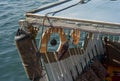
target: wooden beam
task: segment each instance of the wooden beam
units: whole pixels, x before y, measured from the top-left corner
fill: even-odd
[[[51,22],[53,25],[53,26],[58,27],[64,28],[67,29],[78,29],[82,31],[89,32],[97,33],[108,34],[116,35],[120,35],[120,23],[115,23],[105,22],[95,21],[83,20],[73,19],[63,18],[50,16],[48,17],[47,18],[50,19],[50,22],[48,20],[46,19],[44,22],[45,16],[36,15],[28,13],[27,15],[26,13],[26,21],[31,24],[37,24],[43,26],[43,22],[44,23],[44,27],[50,27],[50,23]]]

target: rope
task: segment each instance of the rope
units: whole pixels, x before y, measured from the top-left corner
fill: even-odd
[[[43,29],[46,18],[47,18],[48,22],[49,22],[51,27],[53,27],[52,23],[51,23],[49,18],[48,15],[51,14],[52,14],[53,17],[56,13],[58,13],[59,12],[67,9],[77,5],[82,2],[81,1],[77,2],[77,3],[67,7],[63,8],[62,9],[51,12],[46,13],[44,18],[43,21],[42,33],[43,33]]]
[[[82,3],[83,0],[80,0],[80,1],[74,4],[67,7],[63,8],[62,9],[51,12],[47,13],[47,15],[49,14],[53,14],[51,15],[53,16],[57,13],[67,9],[77,5],[81,3]]]
[[[52,66],[49,59],[47,52],[45,55],[47,59],[49,66],[51,70],[54,81],[56,81],[56,79],[53,71]],[[50,75],[49,74],[49,76],[50,76]]]
[[[63,73],[62,68],[60,64],[60,61],[59,61],[57,56],[55,52],[54,51],[54,55],[58,65],[60,72],[60,76],[63,77]]]
[[[39,49],[41,45],[41,41],[44,29],[45,24],[45,20],[46,20],[48,14],[46,14],[43,20],[43,24],[42,22],[43,26],[42,24],[41,34],[39,47]],[[56,79],[53,72],[52,65],[51,66],[50,61],[48,57],[47,52],[45,55],[47,59],[48,63],[52,73],[53,79],[56,81]],[[51,26],[52,26],[52,25],[51,24]],[[48,74],[48,73],[47,72],[47,74]],[[50,79],[49,78],[49,80],[50,80]]]
[[[87,3],[87,2],[91,0],[88,0],[85,2],[85,0],[80,0],[80,1],[74,4],[67,7],[63,8],[62,9],[51,12],[46,13],[44,19],[43,20],[43,24],[42,29],[41,36],[40,40],[42,37],[43,32],[45,24],[46,17],[51,27],[54,27],[52,23],[51,23],[49,18],[48,15],[51,14],[52,14],[53,17],[56,13],[57,13],[67,9],[77,5],[81,3],[82,4],[84,3],[82,2]],[[40,48],[40,45],[39,46]]]
[[[77,66],[76,61],[70,50],[71,49],[68,49],[68,53],[69,53],[72,66],[72,69],[76,70],[73,72],[73,73],[71,72],[73,71],[69,71],[72,73],[71,75],[72,75],[74,81],[75,77],[76,78],[74,74],[73,75],[74,72],[76,72],[76,74],[78,74],[77,71],[76,66]],[[72,56],[73,58],[74,59],[71,58]],[[73,48],[73,50],[74,50],[74,49]],[[76,68],[74,68],[74,67],[75,67]]]
[[[43,21],[43,26],[44,28],[44,23],[47,17],[49,23],[51,24],[49,25],[53,27],[52,23],[51,23],[49,18],[48,15],[51,14],[52,14],[53,17],[56,13],[57,13],[67,9],[77,5],[81,3],[82,5],[82,2],[86,1],[84,0],[80,0],[80,1],[74,4],[67,7],[63,8],[62,9],[51,12],[46,13],[44,18]],[[91,0],[87,0],[86,2],[90,1]]]
[[[43,21],[43,25],[41,31],[41,37],[39,38],[42,39],[42,36],[44,29],[46,19],[47,19],[51,27],[54,27],[52,22],[50,20],[48,16],[49,14],[53,14],[51,15],[53,16],[57,13],[72,7],[77,5],[81,3],[81,4],[85,1],[81,0],[80,1],[74,4],[69,6],[56,11],[52,12],[46,13],[44,18]],[[56,80],[54,74],[53,73],[52,66],[51,65],[48,57],[46,53],[46,58],[47,58],[49,65],[50,63],[50,69],[52,70],[52,74],[55,81]],[[41,40],[40,41],[39,47],[40,47],[41,41]],[[72,58],[71,60],[73,61]],[[89,1],[90,0],[88,0],[88,1]],[[70,55],[71,57],[71,54]],[[74,66],[74,63],[73,64]],[[34,76],[33,77],[34,79]]]

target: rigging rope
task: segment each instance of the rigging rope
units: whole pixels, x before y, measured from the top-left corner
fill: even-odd
[[[51,12],[50,12],[45,15],[52,14],[52,16],[53,16],[57,13],[67,9],[77,5],[81,3],[82,2],[84,1],[82,0],[80,0],[80,1],[74,4],[67,7],[63,8],[62,9]]]
[[[63,78],[63,74],[62,69],[60,65],[60,63],[57,56],[55,52],[54,51],[54,55],[58,64],[58,65],[60,72],[60,73]]]
[[[56,13],[57,13],[67,9],[77,5],[81,3],[81,4],[89,2],[91,0],[81,0],[76,3],[67,7],[63,8],[62,9],[51,12],[46,13],[44,19],[43,20],[43,24],[42,28],[41,37],[42,38],[43,31],[44,29],[45,23],[46,17],[51,27],[54,27],[52,23],[51,23],[49,18],[48,15],[51,14],[52,14],[53,17]],[[40,45],[39,44],[39,46],[40,46]]]
[[[53,14],[51,15],[53,16],[57,13],[67,9],[77,5],[81,3],[82,5],[84,1],[85,4],[86,3],[90,1],[90,0],[85,1],[86,0],[81,0],[76,3],[67,7],[63,8],[59,10],[54,11],[46,13],[44,18],[43,21],[43,25],[44,27],[44,23],[47,17],[49,23],[51,24],[49,25],[53,27],[52,23],[51,23],[49,18],[48,17],[49,14]]]
[[[81,3],[82,5],[84,1],[85,0],[80,0],[80,1],[74,4],[69,6],[56,11],[52,12],[46,13],[44,18],[43,21],[43,25],[41,31],[41,38],[39,39],[42,39],[42,36],[44,29],[46,19],[47,19],[49,24],[50,24],[50,27],[54,27],[52,22],[50,20],[48,16],[49,14],[53,14],[51,15],[53,16],[57,13],[72,7],[77,5]],[[52,67],[50,63],[50,61],[47,55],[48,54],[45,54],[47,58],[48,62],[50,65],[50,67],[52,71],[52,73],[54,80],[56,80],[54,75],[53,72]],[[70,54],[69,52],[70,56],[72,55]],[[72,58],[71,61],[73,61]],[[39,46],[40,48],[40,43]],[[90,0],[88,0],[88,1],[89,1]],[[40,42],[41,44],[41,41]],[[73,64],[74,66],[74,63]]]

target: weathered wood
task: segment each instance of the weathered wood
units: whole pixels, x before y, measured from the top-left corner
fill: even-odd
[[[98,21],[82,20],[66,18],[60,17],[50,16],[47,18],[49,18],[53,25],[53,26],[58,27],[60,27],[70,29],[76,29],[87,32],[100,33],[107,34],[120,35],[119,28],[120,30],[120,23],[114,23],[106,22]],[[37,24],[43,26],[43,21],[45,16],[41,16],[36,14],[27,13],[26,16],[26,21],[29,23],[33,24]],[[46,27],[50,27],[50,22],[49,24],[48,20],[45,20],[44,25]]]
[[[106,50],[107,60],[110,65],[116,66],[120,66],[120,43],[108,41],[106,45]]]
[[[59,52],[63,45],[66,40],[66,37],[63,29],[61,28],[56,28],[53,27],[49,28],[43,33],[42,38],[40,42],[41,43],[40,48],[41,49],[39,49],[41,53],[47,53],[47,50],[48,42],[50,39],[50,35],[53,33],[58,33],[59,35],[60,40],[60,44],[57,50]]]
[[[71,21],[72,22],[73,20],[73,23],[76,22],[88,23],[93,24],[97,24],[102,26],[103,25],[117,26],[120,26],[120,23],[116,23],[108,22],[99,21],[89,20],[78,19],[70,18],[61,17],[53,16],[48,16],[49,19],[61,20],[66,21]],[[26,18],[31,18],[35,19],[33,18],[40,19],[41,18],[42,19],[46,16],[44,15],[33,14],[31,13],[26,13]]]
[[[15,39],[16,44],[19,54],[21,58],[22,63],[27,75],[30,80],[34,80],[34,81],[38,79],[40,79],[40,78],[42,75],[42,66],[39,64],[41,64],[40,59],[40,57],[36,55],[39,55],[39,53],[37,49],[34,41],[30,36],[31,35],[19,35],[21,36],[16,36]]]
[[[72,43],[75,45],[77,45],[79,43],[80,35],[80,31],[76,29],[74,29],[71,33],[72,41],[73,39]]]
[[[58,56],[58,52],[55,52],[56,55],[55,57],[54,52],[47,52],[46,54],[44,53],[42,55],[44,59],[44,62],[47,63],[48,63],[48,59],[47,58],[48,56],[50,63],[55,62],[57,62],[58,58],[56,56]],[[67,50],[70,50],[71,54],[71,56],[76,55],[80,55],[80,52],[78,52],[78,48],[70,48]],[[68,51],[63,55],[63,58],[62,56],[61,60],[65,60],[65,59],[70,57],[70,55]],[[79,50],[81,50],[80,47]],[[47,56],[46,58],[46,55],[47,53]],[[76,50],[76,54],[75,52]]]

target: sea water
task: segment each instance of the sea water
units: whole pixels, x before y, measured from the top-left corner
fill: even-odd
[[[30,10],[35,9],[45,4],[50,3],[58,0],[0,0],[0,81],[30,81],[28,80],[23,67],[19,56],[15,45],[14,40],[15,34],[18,28],[19,27],[18,22],[20,19],[24,19],[25,18],[24,16],[25,12],[29,11]],[[111,36],[110,39],[112,39]],[[50,49],[49,46],[48,48]],[[52,47],[51,50],[53,49]]]
[[[18,54],[14,41],[14,37],[17,30],[19,26],[18,25],[18,20],[26,18],[24,16],[25,12],[30,10],[35,9],[45,4],[56,1],[57,0],[0,0],[0,81],[29,81],[26,76],[25,72]]]

